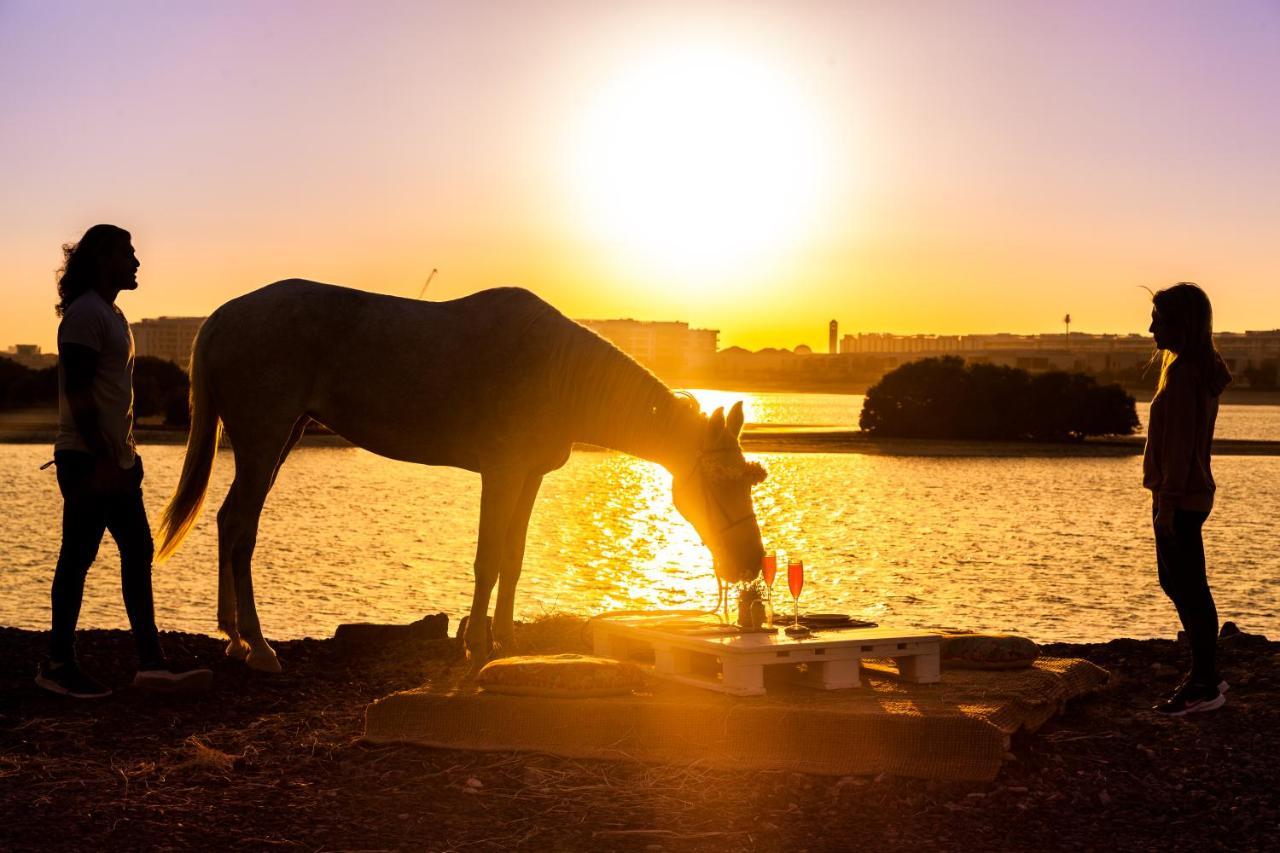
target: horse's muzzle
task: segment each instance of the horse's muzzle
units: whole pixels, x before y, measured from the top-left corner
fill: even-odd
[[[715,568],[717,576],[728,583],[740,583],[752,581],[760,574],[763,556],[763,550],[752,549],[749,553],[739,553],[715,560]]]

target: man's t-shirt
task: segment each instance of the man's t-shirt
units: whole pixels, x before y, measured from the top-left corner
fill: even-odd
[[[132,468],[136,457],[133,433],[133,375],[135,355],[134,342],[128,322],[118,308],[106,302],[96,291],[90,290],[75,299],[65,310],[58,332],[58,344],[79,344],[98,353],[97,369],[92,386],[92,396],[97,409],[99,427],[121,468]],[[65,390],[65,374],[59,369],[59,432],[55,442],[55,451],[70,450],[89,452],[89,446],[77,430]]]

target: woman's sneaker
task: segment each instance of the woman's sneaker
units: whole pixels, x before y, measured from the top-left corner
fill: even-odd
[[[208,691],[212,684],[213,672],[206,668],[181,669],[173,667],[166,661],[158,661],[145,664],[140,667],[133,681],[133,687],[152,692],[165,693],[196,693]]]
[[[1230,687],[1229,683],[1219,673],[1214,678],[1217,688],[1220,693],[1225,694],[1229,691]],[[1190,684],[1192,676],[1189,673],[1184,676],[1175,689],[1175,693]]]
[[[1168,700],[1154,706],[1153,710],[1168,716],[1182,716],[1188,714],[1216,710],[1225,704],[1225,697],[1217,686],[1189,683],[1179,688]]]
[[[44,661],[39,664],[35,681],[36,685],[50,692],[79,699],[88,699],[101,698],[111,695],[111,690],[81,670],[75,661],[59,664],[55,664],[49,661]]]

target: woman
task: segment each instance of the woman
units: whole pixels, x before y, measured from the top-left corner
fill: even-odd
[[[1156,711],[1174,716],[1217,709],[1225,703],[1226,684],[1217,673],[1216,654],[1218,623],[1215,605],[1207,580],[1201,528],[1212,510],[1216,485],[1211,473],[1210,454],[1219,397],[1231,378],[1212,341],[1212,310],[1206,294],[1193,283],[1181,282],[1154,294],[1150,331],[1163,358],[1156,394],[1151,403],[1144,461],[1144,487],[1151,489],[1159,582],[1175,606],[1191,647],[1192,669],[1168,699],[1154,707]]]

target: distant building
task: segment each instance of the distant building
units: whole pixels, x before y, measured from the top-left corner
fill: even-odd
[[[690,372],[699,373],[707,371],[712,368],[718,347],[718,330],[712,329],[689,329],[687,335],[687,344],[685,352],[686,367]]]
[[[617,347],[660,376],[683,376],[708,369],[714,359],[718,342],[718,330],[706,329],[691,329],[685,322],[618,320],[581,320],[577,321],[613,343]]]
[[[839,353],[859,354],[918,353],[958,354],[972,348],[973,337],[924,335],[907,336],[878,333],[862,333],[855,335],[847,334],[841,339]]]
[[[1149,372],[1154,349],[1152,339],[1145,335],[1092,334],[1076,332],[1069,334],[1016,335],[1007,333],[959,336],[871,334],[845,335],[841,340],[841,355],[863,355],[879,359],[891,369],[899,364],[932,356],[955,355],[974,363],[998,364],[1034,371],[1064,370],[1081,371],[1104,376],[1133,376]],[[1215,342],[1227,366],[1241,378],[1248,371],[1275,371],[1280,355],[1280,330],[1216,333]]]
[[[189,364],[194,340],[206,317],[161,317],[152,319],[146,319],[131,324],[137,356],[150,356],[168,360],[187,370]]]
[[[43,353],[40,346],[35,344],[18,344],[8,348],[2,355],[7,358],[29,369],[38,370],[56,365],[58,356],[54,353]]]
[[[838,320],[832,319],[829,324],[829,339],[828,353],[832,355],[838,354]]]

